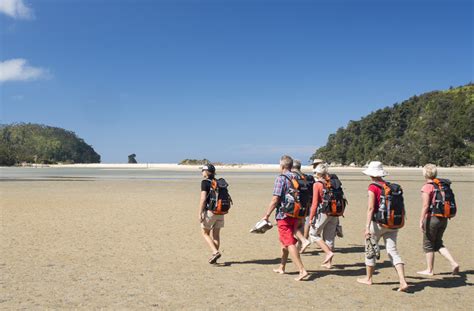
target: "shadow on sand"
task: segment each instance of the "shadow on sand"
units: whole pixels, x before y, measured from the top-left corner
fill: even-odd
[[[448,273],[437,274],[443,278],[435,278],[415,276],[407,276],[408,282],[410,286],[407,292],[413,294],[422,291],[427,287],[438,288],[456,288],[466,286],[474,286],[474,284],[467,282],[467,275],[474,275],[474,270],[468,270],[459,272],[459,275],[452,275]],[[330,275],[345,276],[364,276],[366,272],[365,262],[350,264],[335,264],[332,269],[308,270],[310,276],[304,281],[313,281]],[[280,258],[272,259],[259,259],[243,261],[232,261],[215,265],[221,267],[227,267],[236,264],[276,265],[280,263]],[[363,246],[356,246],[337,250],[337,252],[342,253],[361,252],[365,251]],[[374,274],[376,275],[378,270],[382,268],[393,268],[392,263],[388,260],[377,264],[377,268]],[[373,285],[398,285],[398,282],[378,282]],[[289,275],[297,275],[299,272],[288,272]],[[319,251],[307,252],[305,254],[319,253]],[[398,287],[392,289],[397,291]],[[415,282],[409,280],[419,280]],[[291,263],[290,259],[287,263]]]
[[[441,279],[435,278],[426,277],[414,276],[407,276],[409,287],[407,293],[414,293],[423,291],[426,287],[437,288],[455,288],[467,286],[474,286],[474,284],[467,282],[467,276],[474,274],[474,270],[468,270],[466,271],[462,271],[457,275],[451,275],[451,273],[444,273],[438,274],[443,277]],[[398,285],[398,282],[378,282],[373,285]],[[412,282],[409,280],[421,280],[418,282]],[[397,290],[397,288],[393,288],[393,290]]]

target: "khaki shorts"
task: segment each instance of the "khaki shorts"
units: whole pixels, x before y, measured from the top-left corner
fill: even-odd
[[[224,226],[224,215],[217,215],[213,213],[210,211],[206,211],[205,216],[201,224],[201,228],[210,230],[214,228],[223,228]]]

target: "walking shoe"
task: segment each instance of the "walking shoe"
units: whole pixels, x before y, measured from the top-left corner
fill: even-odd
[[[220,252],[216,252],[218,253],[213,254],[209,260],[209,264],[215,264],[220,257],[222,256]]]

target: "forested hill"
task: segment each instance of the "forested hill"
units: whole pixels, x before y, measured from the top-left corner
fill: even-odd
[[[326,145],[316,150],[312,158],[321,158],[329,162],[347,165],[354,163],[358,165],[364,165],[371,160],[378,160],[389,165],[420,166],[428,163],[432,163],[443,166],[464,165],[473,165],[474,158],[474,84],[469,84],[464,86],[443,91],[436,91],[413,97],[399,104],[375,111],[358,121],[350,121],[346,127],[338,129],[336,133],[329,135]]]
[[[44,163],[48,164],[61,162],[64,163],[100,163],[100,157],[91,146],[86,143],[73,132],[59,128],[36,124],[12,124],[10,125],[0,125],[0,165],[14,165],[22,162],[35,163]]]

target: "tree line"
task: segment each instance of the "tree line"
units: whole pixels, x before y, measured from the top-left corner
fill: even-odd
[[[17,123],[19,124],[0,125],[0,165],[7,166],[16,165],[23,162],[32,163],[52,164],[59,163],[100,163],[101,159],[100,155],[89,145],[82,139],[77,136],[74,132],[65,130],[61,128],[37,124],[26,123]]]
[[[329,135],[326,145],[316,150],[311,159],[322,158],[329,162],[345,165],[355,164],[364,165],[372,160],[379,160],[388,165],[405,166],[419,166],[428,163],[433,163],[440,166],[456,166],[473,165],[474,158],[474,83],[443,91],[435,91],[412,97],[400,104],[378,110],[357,121],[350,121],[345,128],[340,128],[334,133]]]

